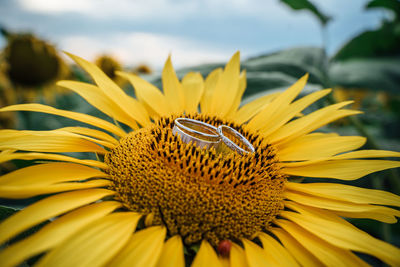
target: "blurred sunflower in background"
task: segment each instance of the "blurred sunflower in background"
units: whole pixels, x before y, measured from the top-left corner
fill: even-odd
[[[352,108],[357,109],[361,109],[363,105],[363,101],[368,97],[368,94],[372,94],[367,89],[349,88],[338,87],[333,90],[333,96],[335,100],[339,102],[351,99],[354,101],[352,105]]]
[[[55,95],[62,92],[55,87],[53,82],[67,77],[69,73],[68,67],[59,55],[55,47],[47,42],[38,38],[32,34],[28,33],[11,33],[3,29],[1,31],[7,42],[1,56],[3,72],[11,84],[16,103],[23,103],[37,101],[42,98],[48,103],[54,103]]]
[[[4,61],[2,64],[0,59],[0,107],[2,107],[16,103],[16,98],[15,91],[13,90],[9,80],[6,75],[5,70],[5,66]],[[8,112],[4,112],[6,113],[0,113],[0,129],[5,128],[15,128],[16,124],[16,117],[14,113]]]
[[[40,160],[37,164],[3,175],[0,180],[0,198],[21,199],[51,194],[4,220],[0,225],[0,244],[42,222],[48,222],[39,231],[18,241],[9,243],[0,253],[1,266],[12,266],[43,253],[36,266],[216,266],[322,266],[368,266],[356,253],[369,254],[391,265],[400,266],[400,249],[373,237],[357,228],[342,218],[366,218],[394,224],[400,211],[386,206],[400,207],[400,197],[388,192],[328,182],[295,183],[295,177],[337,179],[347,181],[356,180],[370,173],[400,166],[400,162],[375,158],[399,157],[400,153],[380,150],[357,150],[367,141],[363,137],[314,132],[319,128],[338,119],[361,112],[344,108],[352,101],[340,102],[298,117],[305,108],[330,93],[330,89],[321,90],[296,99],[308,80],[307,74],[285,91],[259,98],[239,107],[246,85],[246,71],[240,72],[240,56],[236,52],[224,69],[219,68],[210,73],[204,81],[199,73],[190,72],[179,82],[169,57],[162,72],[163,92],[136,75],[121,72],[117,74],[132,82],[137,99],[131,98],[94,64],[76,56],[70,56],[91,75],[96,85],[73,81],[60,81],[59,85],[74,91],[119,124],[114,124],[96,117],[39,104],[24,104],[4,107],[0,111],[30,111],[48,113],[73,119],[97,128],[69,127],[47,131],[0,130],[0,163],[15,159]],[[184,142],[171,132],[177,117],[190,118],[216,126],[224,124],[236,129],[255,147],[254,153],[220,155],[213,149],[204,149]],[[97,160],[79,159],[70,152],[89,152],[97,155]]]
[[[133,73],[138,74],[152,74],[153,72],[153,71],[148,65],[144,64],[139,64],[139,65],[133,68]]]
[[[99,56],[95,59],[95,64],[111,79],[121,87],[123,87],[123,86],[125,82],[126,81],[116,74],[117,71],[121,71],[122,67],[119,61],[111,55],[104,54]]]

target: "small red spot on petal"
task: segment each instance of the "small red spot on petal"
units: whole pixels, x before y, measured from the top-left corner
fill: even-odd
[[[231,249],[232,244],[231,241],[227,240],[221,240],[219,244],[217,249],[219,254],[224,257],[228,257]]]

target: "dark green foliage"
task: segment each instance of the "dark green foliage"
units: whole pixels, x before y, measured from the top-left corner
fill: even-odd
[[[292,9],[297,10],[304,10],[302,9],[308,10],[311,12],[318,18],[322,25],[326,25],[331,19],[332,18],[328,16],[323,13],[313,4],[310,1],[306,0],[282,0],[280,1],[284,3],[291,7]]]
[[[400,55],[399,57],[381,58],[375,59],[371,58],[359,59],[354,59],[343,62],[338,62],[332,63],[329,69],[329,76],[332,84],[338,86],[350,88],[358,88],[369,89],[379,91],[384,91],[396,94],[400,94]]]
[[[366,9],[379,8],[384,8],[384,9],[394,13],[393,19],[383,21],[381,26],[377,29],[373,30],[368,30],[360,34],[347,42],[336,54],[332,60],[339,61],[358,58],[385,57],[395,55],[400,56],[400,1],[396,0],[373,0],[366,5]]]
[[[396,55],[400,55],[400,22],[385,22],[379,29],[366,31],[360,34],[345,44],[336,54],[333,58],[336,62],[337,61],[347,60],[355,58],[364,58],[385,56]]]
[[[367,4],[366,9],[379,8],[384,8],[388,10],[393,11],[396,17],[397,17],[396,20],[398,20],[400,16],[400,1],[398,0],[372,0]]]

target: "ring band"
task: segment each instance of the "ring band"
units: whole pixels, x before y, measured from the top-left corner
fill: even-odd
[[[221,140],[220,136],[219,136],[217,128],[209,124],[196,120],[185,118],[179,118],[175,120],[175,122],[172,131],[174,135],[178,134],[181,138],[183,142],[188,143],[192,142],[194,144],[202,148],[209,148],[213,147],[217,148],[217,147]]]
[[[214,147],[218,152],[226,155],[234,151],[242,155],[255,152],[253,145],[241,134],[236,130],[226,125],[221,125],[217,128],[214,126],[204,122],[187,118],[176,118],[172,132],[175,135],[179,135],[181,139],[184,143],[192,143],[201,148],[209,148]]]
[[[224,125],[220,125],[217,130],[223,142],[223,146],[224,144],[232,150],[237,152],[242,155],[255,152],[255,150],[253,146],[244,136],[234,129],[228,126]]]

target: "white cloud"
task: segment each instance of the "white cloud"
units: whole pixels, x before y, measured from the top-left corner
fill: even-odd
[[[115,34],[104,39],[96,39],[85,36],[70,36],[63,38],[60,42],[63,50],[73,53],[90,60],[101,54],[106,53],[113,55],[119,60],[126,65],[136,65],[140,63],[145,63],[157,69],[161,68],[169,54],[171,54],[174,66],[178,68],[197,64],[213,62],[226,62],[235,51],[223,50],[215,48],[206,43],[200,43],[190,40],[178,37],[157,34],[138,32],[131,33],[121,33]]]
[[[211,16],[216,16],[220,17],[229,16],[236,14],[240,16],[255,16],[260,19],[269,20],[273,18],[277,20],[287,19],[290,13],[288,9],[282,8],[282,4],[277,1],[253,0],[198,0],[194,1],[174,0],[56,0],[18,0],[23,8],[32,12],[51,14],[69,12],[76,12],[87,16],[100,18],[123,17],[131,21],[144,20],[164,19],[166,18],[174,20],[201,14],[206,17]]]
[[[18,0],[23,8],[32,12],[52,14],[58,13],[73,12],[82,14],[87,16],[100,18],[119,17],[129,18],[131,20],[137,20],[145,18],[154,19],[155,16],[160,17],[167,17],[174,18],[184,16],[196,11],[196,2],[179,2],[168,0],[85,0]]]
[[[70,0],[66,1],[62,0],[61,1],[41,0],[19,0],[21,6],[28,10],[41,13],[64,12],[71,12],[69,11],[78,12],[86,11],[91,8],[93,3],[90,1]]]

